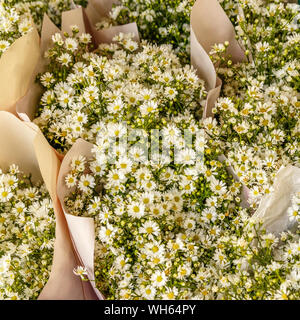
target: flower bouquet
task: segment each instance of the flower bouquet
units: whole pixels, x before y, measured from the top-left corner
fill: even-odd
[[[30,146],[29,158],[19,159],[13,143],[5,150],[0,183],[3,216],[9,227],[5,244],[0,243],[0,275],[5,287],[2,298],[80,299],[299,299],[299,139],[297,116],[299,81],[297,13],[295,6],[278,1],[206,0],[175,2],[171,10],[166,2],[91,0],[83,6],[62,13],[61,18],[58,12],[70,8],[71,2],[48,3],[40,11],[13,3],[2,2],[3,12],[15,17],[12,34],[3,32],[7,47],[0,59],[0,75],[3,79],[8,60],[14,68],[18,60],[25,65],[24,55],[19,48],[35,51],[23,75],[11,72],[13,91],[4,83],[1,108],[16,113],[24,122],[6,113],[0,113],[0,121],[12,124],[29,135],[20,152]],[[30,10],[41,31],[41,41],[32,22],[21,36],[20,17],[29,17]],[[30,165],[37,169],[38,177],[44,181],[49,194],[27,175],[36,172]],[[11,164],[17,165],[26,175],[20,180],[16,173],[19,169]],[[41,12],[47,12],[55,24],[45,15],[41,27]],[[3,142],[5,146],[7,133],[14,130],[3,129]],[[22,236],[26,240],[21,245],[17,240]],[[23,38],[31,34],[35,40]],[[35,202],[28,199],[35,193]],[[0,235],[5,228],[0,223]],[[191,66],[187,54],[190,50]],[[43,236],[38,232],[48,230]],[[173,21],[179,21],[176,29]],[[53,4],[58,10],[51,11]]]

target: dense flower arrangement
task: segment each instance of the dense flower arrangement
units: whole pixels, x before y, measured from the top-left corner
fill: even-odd
[[[39,125],[49,142],[58,150],[65,153],[79,137],[93,142],[98,131],[102,129],[98,122],[105,118],[120,121],[128,121],[137,128],[146,125],[161,124],[161,116],[180,113],[187,108],[193,109],[196,113],[201,111],[200,100],[206,96],[203,82],[197,76],[195,70],[189,66],[182,67],[178,58],[174,53],[169,45],[156,46],[143,41],[140,46],[130,35],[121,34],[114,39],[118,42],[110,45],[100,45],[97,52],[87,53],[87,47],[90,41],[90,35],[86,33],[77,38],[75,28],[74,35],[63,40],[59,34],[53,36],[54,45],[47,54],[50,60],[50,64],[46,73],[40,76],[40,82],[47,89],[42,98],[35,123]]]
[[[0,169],[0,282],[0,300],[6,299],[19,300],[37,299],[40,292],[48,280],[52,261],[55,232],[55,218],[52,203],[44,185],[32,183],[31,176],[22,174],[16,165],[11,165],[7,174]]]
[[[281,234],[281,240],[272,234],[267,234],[258,221],[251,221],[249,211],[241,208],[239,198],[241,183],[235,182],[226,170],[225,164],[217,160],[220,152],[190,114],[172,118],[172,123],[163,129],[167,143],[172,142],[178,149],[178,164],[173,149],[161,158],[147,161],[143,147],[150,148],[145,140],[140,141],[141,147],[132,146],[127,154],[122,144],[116,144],[114,149],[109,149],[109,140],[115,140],[116,123],[105,123],[92,150],[93,158],[89,161],[82,155],[72,158],[71,170],[65,177],[66,185],[71,189],[70,194],[65,200],[68,213],[80,216],[93,217],[95,222],[96,241],[95,258],[95,280],[97,288],[109,299],[299,299],[299,228],[296,233],[287,232]],[[203,161],[193,163],[193,150],[180,147],[183,143],[180,138],[185,128],[196,133],[195,145],[203,151]],[[291,221],[299,218],[299,199],[295,197],[295,203],[290,210]],[[126,127],[118,126],[120,142],[126,134]],[[84,276],[84,269],[80,268],[76,273]],[[110,161],[116,153],[115,162]],[[170,132],[176,132],[175,136]]]
[[[33,22],[29,14],[24,14],[20,15],[14,7],[9,7],[5,6],[4,2],[2,0],[0,3],[0,57],[11,45],[14,41],[31,30],[33,26]]]
[[[203,271],[210,265],[222,270],[224,253],[218,245],[220,236],[225,235],[230,227],[239,225],[240,183],[236,183],[226,170],[224,164],[218,161],[219,150],[213,146],[213,142],[206,141],[207,137],[192,115],[186,113],[170,119],[164,118],[165,126],[160,128],[164,138],[162,146],[157,148],[158,153],[149,161],[145,151],[152,148],[155,140],[159,143],[159,137],[152,137],[151,142],[145,138],[151,129],[157,128],[155,123],[150,124],[145,121],[142,127],[145,134],[139,142],[139,147],[135,143],[129,143],[128,153],[120,141],[129,139],[125,124],[121,125],[114,122],[105,122],[92,150],[93,158],[90,162],[81,155],[72,160],[71,170],[65,177],[66,185],[74,191],[66,199],[67,212],[75,215],[93,217],[96,225],[96,238],[95,267],[96,285],[108,299],[186,299],[205,296],[203,292],[209,288],[203,285],[207,272]],[[184,129],[195,134],[195,143],[186,148],[183,137]],[[119,140],[112,149],[109,141],[116,138],[116,130]],[[170,151],[161,153],[163,148],[167,148],[171,145]],[[214,294],[210,293],[209,297],[214,298]],[[111,161],[115,154],[115,161]],[[197,158],[195,150],[199,153]]]
[[[80,34],[77,25],[71,26],[71,34],[53,34],[51,48],[44,54],[48,62],[44,73],[38,75],[37,80],[44,89],[33,122],[38,125],[52,147],[65,156],[80,137],[90,143],[90,152],[76,151],[69,164],[69,171],[63,175],[64,186],[69,191],[62,204],[66,212],[74,216],[94,218],[95,228],[94,276],[90,275],[84,265],[79,265],[73,272],[84,280],[93,281],[106,299],[169,299],[300,300],[300,192],[293,180],[293,194],[276,195],[285,199],[263,198],[278,189],[273,184],[280,168],[287,165],[300,166],[299,41],[299,6],[278,0],[218,0],[236,29],[238,41],[245,51],[246,60],[235,65],[227,54],[228,42],[216,44],[210,53],[218,75],[223,81],[221,94],[208,118],[203,118],[203,108],[207,94],[204,83],[189,62],[190,14],[195,0],[172,1],[144,0],[120,0],[112,9],[108,18],[96,24],[96,28],[105,29],[111,26],[136,22],[142,39],[140,44],[134,40],[134,35],[119,33],[111,43],[94,48],[91,34]],[[11,165],[7,173],[0,170],[0,299],[37,299],[50,274],[55,236],[55,217],[50,197],[43,184],[33,183],[31,176],[25,175],[15,165]],[[31,30],[36,24],[40,32],[44,12],[59,27],[61,23],[61,12],[79,5],[86,6],[88,1],[56,0],[36,1],[0,0],[0,57],[14,41]],[[280,212],[288,222],[284,231],[269,233],[264,214],[275,215],[269,210],[255,210],[262,204],[269,206],[261,199],[274,201],[279,206],[289,201],[286,210]]]
[[[233,262],[232,266],[223,269],[219,274],[219,282],[217,286],[222,298],[238,300],[300,300],[299,292],[300,284],[299,262],[300,234],[299,223],[296,230],[283,232],[277,236],[271,233],[266,232],[259,221],[249,221],[249,217],[244,218],[240,216],[242,226],[237,233],[227,237],[226,236],[220,240],[220,246],[225,245],[225,252],[229,252],[227,257],[228,261]],[[299,216],[299,207],[297,215]]]
[[[117,4],[113,4],[113,7],[108,18],[97,23],[96,28],[101,29],[110,27],[114,25],[126,24],[132,22],[136,22],[138,26],[142,38],[151,42],[161,44],[170,43],[183,63],[189,63],[190,59],[190,18],[191,10],[196,0],[168,0],[164,1],[158,0],[120,0]],[[231,0],[218,0],[222,6],[230,19],[234,22],[238,12],[237,7],[235,2]]]
[[[242,1],[238,2],[245,13],[238,16],[238,24],[236,28],[240,39],[247,50],[248,61],[234,66],[231,61],[223,56],[227,46],[223,44],[216,45],[212,52],[214,60],[220,64],[218,72],[224,81],[223,94],[213,110],[215,118],[209,128],[211,135],[218,139],[223,147],[229,162],[233,167],[243,183],[251,189],[249,203],[256,208],[262,196],[272,190],[272,184],[275,175],[281,165],[299,165],[300,136],[299,107],[299,73],[300,65],[299,60],[300,54],[299,47],[300,33],[296,25],[298,11],[297,6],[290,4],[285,5],[279,1]]]
[[[46,12],[49,17],[55,24],[59,26],[61,22],[61,13],[70,9],[74,9],[76,5],[86,6],[87,2],[86,0],[45,0],[41,1],[35,0],[2,0],[6,7],[15,9],[18,14],[22,16],[23,14],[27,15],[30,14],[38,28],[41,29],[43,17]]]
[[[0,56],[10,47],[13,42],[32,29],[35,24],[40,31],[45,12],[55,24],[59,26],[61,22],[61,13],[74,7],[74,2],[69,0],[28,1],[10,0],[0,0]],[[75,4],[86,5],[86,1],[77,1]]]
[[[153,1],[143,0],[133,1],[135,0],[123,0],[118,3],[113,5],[113,9],[110,13],[110,18],[100,22],[96,25],[99,29],[114,25],[125,24],[131,22],[136,22],[138,26],[142,38],[160,44],[168,43],[173,45],[173,47],[177,53],[184,62],[189,62],[189,57],[190,45],[189,41],[190,29],[190,13],[195,0],[168,0],[164,1],[158,0]]]

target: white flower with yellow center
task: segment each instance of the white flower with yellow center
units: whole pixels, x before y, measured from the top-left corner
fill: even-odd
[[[151,280],[152,282],[154,287],[160,288],[164,286],[165,285],[167,281],[167,277],[165,273],[166,272],[161,271],[157,271],[151,276]]]
[[[103,226],[100,228],[98,236],[99,236],[99,239],[105,243],[111,243],[115,234],[115,230],[113,226],[109,224],[107,224],[106,227]]]
[[[113,114],[121,112],[122,108],[123,110],[124,104],[121,98],[119,98],[112,102],[113,103],[108,104],[107,108],[108,112],[113,113]]]
[[[93,176],[88,174],[81,176],[79,181],[78,184],[79,189],[84,192],[88,192],[90,190],[95,187],[95,180]]]
[[[108,180],[108,184],[112,186],[117,186],[125,182],[126,181],[126,177],[122,171],[117,169],[115,169],[110,171],[107,178]]]
[[[148,300],[153,300],[155,297],[156,292],[156,288],[151,286],[147,286],[147,287],[141,289],[143,297]]]
[[[144,216],[145,212],[145,207],[143,203],[134,201],[127,206],[128,214],[133,217],[138,219]]]
[[[2,188],[0,188],[0,202],[6,202],[10,200],[12,198],[13,194],[11,193],[11,189],[6,187]]]
[[[140,227],[139,232],[146,235],[148,239],[153,239],[154,236],[158,236],[160,231],[160,229],[157,223],[153,221],[149,220],[148,220]]]
[[[158,106],[157,102],[156,102],[152,100],[150,101],[148,101],[140,106],[140,109],[142,116],[146,116],[150,114],[151,113],[153,113],[157,110]]]

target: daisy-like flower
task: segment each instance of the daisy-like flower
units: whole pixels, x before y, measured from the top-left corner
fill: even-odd
[[[156,288],[152,286],[148,286],[142,289],[143,294],[142,292],[142,296],[143,295],[145,299],[149,300],[153,300],[155,297],[156,292]]]
[[[110,172],[107,178],[108,178],[108,184],[114,186],[116,186],[120,184],[125,182],[126,181],[126,177],[123,172],[122,170],[115,169]]]
[[[0,188],[0,202],[5,202],[9,201],[12,197],[13,195],[10,188],[6,187],[7,188],[3,187],[5,188]]]
[[[222,181],[216,180],[218,179],[213,178],[210,182],[212,190],[217,194],[221,195],[225,194],[227,190],[226,191],[226,186],[224,182]]]
[[[156,271],[151,277],[151,281],[153,282],[153,286],[159,288],[165,285],[167,281],[167,277],[165,273],[160,271]]]
[[[145,209],[144,204],[142,203],[137,202],[133,202],[129,204],[127,208],[128,212],[129,215],[135,218],[140,218],[144,215]],[[153,232],[155,231],[154,229]]]
[[[94,177],[88,174],[84,175],[82,175],[78,183],[78,186],[81,191],[86,192],[90,189],[94,188],[95,184],[95,180]]]
[[[75,170],[81,172],[84,170],[85,166],[86,158],[80,155],[77,157],[72,159],[72,162],[71,167]]]
[[[75,186],[77,182],[76,177],[71,174],[69,174],[65,177],[65,181],[68,188],[74,187]]]
[[[87,278],[86,279],[87,273],[87,269],[85,267],[81,266],[76,266],[78,267],[74,268],[73,273],[78,276],[81,276],[79,277],[83,280],[86,280]]]
[[[61,63],[62,66],[68,66],[71,61],[71,59],[72,59],[70,54],[66,53],[62,54],[60,57],[59,56],[57,60],[60,64]]]
[[[158,224],[150,220],[148,221],[146,221],[139,230],[140,233],[144,234],[151,239],[154,237],[159,235],[160,230]]]
[[[102,227],[99,232],[99,238],[105,243],[109,243],[111,242],[113,237],[115,233],[115,232],[114,228],[110,225],[105,226],[107,227]]]

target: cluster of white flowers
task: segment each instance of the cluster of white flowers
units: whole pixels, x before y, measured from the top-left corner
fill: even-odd
[[[212,47],[211,58],[223,83],[220,97],[212,110],[213,117],[202,119],[203,105],[207,96],[203,82],[189,62],[190,14],[195,0],[121,0],[111,9],[110,16],[96,25],[99,30],[135,21],[141,34],[141,43],[135,42],[133,34],[118,34],[110,44],[102,44],[94,50],[92,36],[87,33],[80,34],[77,25],[71,26],[71,34],[53,34],[51,46],[45,54],[48,62],[44,73],[36,78],[44,89],[34,121],[40,128],[51,145],[65,155],[79,138],[89,141],[92,149],[86,154],[79,152],[69,163],[70,169],[64,177],[69,193],[64,200],[68,214],[93,218],[95,226],[94,280],[97,288],[109,299],[238,299],[247,300],[300,299],[300,192],[291,195],[291,204],[286,213],[289,220],[288,229],[277,235],[269,233],[264,229],[264,221],[255,220],[252,216],[264,196],[272,192],[274,179],[281,166],[300,165],[300,112],[299,91],[300,87],[299,6],[278,0],[218,0],[235,27],[238,41],[245,50],[245,61],[234,65],[227,53],[229,42]],[[0,171],[0,299],[36,299],[47,281],[52,261],[55,232],[55,218],[50,198],[43,184],[33,184],[31,177],[21,174],[17,166],[12,165],[7,173]],[[57,26],[61,24],[61,12],[73,8],[75,4],[86,6],[87,1],[58,0],[36,1],[0,0],[0,56],[18,38],[30,30],[34,21],[40,31],[43,14],[47,13]],[[85,280],[88,272],[84,266],[78,266],[73,272]],[[246,199],[251,207],[245,207]]]
[[[83,34],[79,37],[67,37],[64,41],[59,34],[53,36],[54,45],[47,54],[50,59],[49,67],[46,73],[40,76],[40,81],[47,89],[43,95],[38,113],[38,117],[34,120],[40,127],[50,143],[57,149],[66,152],[79,137],[94,142],[97,132],[103,128],[99,122],[103,119],[128,122],[136,128],[141,128],[161,123],[162,116],[176,115],[189,108],[201,113],[200,100],[205,97],[204,82],[197,77],[195,70],[189,66],[182,67],[177,56],[173,52],[171,46],[167,45],[156,46],[143,41],[140,45],[134,41],[131,34],[126,35],[121,33],[113,39],[118,43],[100,45],[97,51],[90,53],[86,49],[90,39],[89,34]]]
[[[208,119],[211,135],[219,140],[229,162],[240,178],[242,182],[250,188],[250,197],[249,202],[255,209],[263,196],[272,190],[272,184],[276,173],[281,166],[291,164],[299,166],[300,135],[299,82],[300,59],[299,42],[300,38],[299,29],[296,24],[299,18],[299,6],[291,4],[284,4],[279,1],[248,1],[238,0],[238,4],[242,10],[237,17],[237,25],[236,29],[240,40],[246,48],[247,61],[233,66],[230,59],[224,57],[223,55],[227,48],[227,44],[216,46],[213,51],[213,59],[219,62],[218,72],[224,83],[222,95],[213,111],[215,120]]]
[[[240,234],[228,237],[224,237],[220,241],[225,247],[233,264],[231,267],[219,274],[219,283],[221,286],[222,297],[226,299],[251,300],[299,300],[300,278],[300,256],[299,252],[300,246],[300,229],[298,224],[296,230],[283,232],[278,236],[266,232],[258,221],[252,221],[247,218]]]
[[[104,44],[91,54],[91,38],[87,33],[78,37],[76,28],[64,40],[58,33],[53,38],[53,47],[46,53],[50,61],[47,72],[39,77],[40,82],[46,89],[41,101],[35,122],[40,126],[48,140],[57,150],[66,153],[79,137],[93,143],[92,160],[87,160],[84,154],[71,161],[71,169],[64,179],[71,194],[64,200],[70,214],[80,216],[93,217],[96,225],[95,278],[97,288],[109,299],[299,299],[299,230],[284,233],[277,237],[264,231],[260,223],[250,221],[251,212],[241,207],[241,184],[249,187],[248,201],[255,210],[262,196],[271,192],[274,177],[281,165],[299,163],[298,96],[297,36],[294,31],[287,31],[280,37],[274,30],[296,15],[291,5],[285,7],[286,20],[278,18],[270,32],[270,39],[257,37],[252,31],[246,39],[245,22],[236,2],[243,8],[249,24],[264,25],[267,18],[260,13],[252,16],[249,11],[253,2],[227,1],[220,2],[228,12],[246,49],[247,62],[236,65],[223,56],[228,44],[218,45],[214,48],[214,61],[218,62],[218,72],[224,83],[222,95],[213,110],[214,118],[201,119],[202,109],[199,101],[207,96],[203,84],[190,66],[182,66],[171,45],[153,45],[143,40],[139,46],[130,35],[119,34],[112,44]],[[287,53],[279,61],[262,53],[267,41],[271,42],[274,55],[284,47]],[[196,138],[187,149],[183,137],[185,130],[196,133]],[[118,10],[116,6],[111,13],[128,23],[127,9]],[[149,158],[149,151],[153,146],[153,140],[157,139],[159,154]],[[131,141],[129,129],[139,133],[139,143]],[[239,180],[235,181],[225,168],[231,165]],[[74,272],[84,278],[86,269],[80,267]],[[294,203],[288,214],[295,217],[297,207]],[[153,130],[161,131],[163,139],[153,137]],[[167,153],[163,153],[164,142],[172,146]],[[111,21],[104,21],[100,27],[110,26]],[[222,152],[227,157],[226,162],[220,162]],[[202,158],[196,151],[198,145],[202,151]],[[293,73],[282,73],[283,68]]]
[[[10,7],[6,6],[2,0],[0,2],[0,56],[10,47],[13,42],[32,29],[33,25],[33,22],[29,14],[24,14],[20,15],[14,7]]]
[[[41,29],[44,14],[47,14],[52,21],[58,26],[60,26],[61,20],[61,12],[69,10],[74,9],[76,5],[86,6],[88,0],[45,0],[41,1],[37,0],[2,0],[7,7],[14,8],[18,14],[23,15],[31,15],[35,23],[39,30]]]
[[[109,299],[180,299],[201,298],[205,297],[203,285],[207,279],[205,269],[213,265],[218,269],[222,269],[225,261],[220,258],[223,252],[218,245],[218,239],[232,228],[239,228],[240,222],[240,191],[241,183],[236,182],[227,172],[224,164],[218,160],[220,150],[214,146],[213,141],[208,141],[204,130],[196,122],[193,116],[188,113],[172,118],[162,129],[164,136],[175,148],[162,155],[163,145],[160,149],[160,157],[149,160],[145,155],[143,146],[150,149],[150,144],[141,139],[139,147],[135,142],[131,144],[128,150],[123,148],[121,142],[126,133],[122,125],[107,121],[97,136],[96,143],[92,149],[93,158],[89,161],[82,155],[73,158],[70,164],[71,170],[65,177],[66,184],[72,191],[65,201],[69,213],[80,216],[93,217],[96,225],[95,275],[97,288]],[[181,137],[186,129],[196,134],[195,144],[199,146],[203,157],[195,161],[195,153],[192,149],[183,146]],[[109,139],[115,139],[117,130],[119,140],[109,150]],[[177,164],[174,149],[179,149],[178,154],[180,159]],[[210,298],[216,297],[207,286]],[[111,161],[112,153],[117,154],[115,161]]]
[[[109,18],[105,18],[96,24],[97,29],[105,29],[115,25],[126,24],[132,22],[136,22],[142,38],[151,42],[159,44],[171,44],[182,62],[189,63],[190,59],[190,18],[191,10],[196,0],[167,0],[163,1],[159,0],[122,0],[113,5]],[[233,23],[238,13],[236,1],[228,0],[218,0]]]
[[[190,45],[189,41],[190,31],[190,13],[195,0],[164,0],[166,1],[154,0],[151,1],[147,0],[122,0],[115,4],[114,4],[109,18],[102,21],[97,24],[98,29],[106,28],[112,25],[126,24],[132,22],[136,22],[138,26],[142,38],[159,44],[167,43],[172,45],[175,51],[184,62],[189,62],[189,57]]]
[[[87,160],[84,155],[75,156],[70,163],[71,170],[65,177],[66,184],[70,189],[70,193],[65,200],[68,212],[74,215],[94,218],[96,234],[95,265],[95,279],[97,288],[109,299],[290,299],[299,299],[300,278],[299,271],[299,224],[296,233],[286,232],[280,235],[281,241],[272,234],[267,234],[259,222],[251,221],[249,211],[240,207],[240,199],[241,183],[235,181],[226,170],[226,164],[217,160],[221,151],[196,122],[192,115],[187,114],[175,117],[163,130],[177,132],[177,137],[166,134],[180,151],[180,155],[189,155],[181,146],[179,136],[186,129],[198,133],[195,143],[202,146],[203,160],[191,164],[191,157],[184,157],[185,162],[177,164],[172,150],[158,161],[146,160],[142,149],[133,144],[127,153],[120,143],[126,131],[114,123],[106,123],[98,135],[96,144],[92,148],[92,159]],[[116,128],[120,133],[114,149],[109,149],[108,141],[115,138]],[[299,209],[299,198],[295,198],[292,208],[294,217],[295,211]],[[117,155],[113,163],[111,159],[112,153]],[[81,269],[77,274],[84,277]],[[141,146],[146,145],[145,141],[141,141]]]
[[[61,20],[61,12],[74,8],[76,4],[84,6],[88,3],[84,0],[73,1],[71,0],[53,0],[41,1],[7,0],[0,0],[0,56],[10,47],[13,42],[32,29],[33,25],[35,24],[40,32],[45,12],[57,26],[60,26]]]
[[[33,183],[30,176],[24,175],[21,173],[16,165],[11,165],[8,173],[5,173],[0,170],[0,300],[6,299],[19,300],[37,299],[40,292],[48,280],[52,261],[55,232],[55,218],[52,203],[44,185]]]

